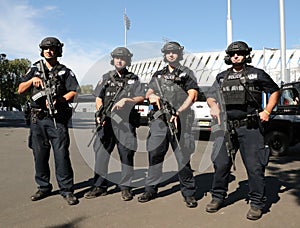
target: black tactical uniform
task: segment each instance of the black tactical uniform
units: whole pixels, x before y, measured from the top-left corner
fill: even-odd
[[[139,115],[134,108],[134,103],[128,103],[120,110],[113,111],[110,117],[105,120],[105,125],[98,132],[94,142],[95,160],[95,167],[94,188],[84,196],[87,198],[93,198],[99,195],[105,195],[108,187],[107,179],[108,165],[110,156],[116,144],[117,146],[121,162],[121,180],[117,183],[122,191],[130,189],[133,175],[133,171],[134,155],[137,148],[136,127],[138,127]],[[94,93],[94,95],[102,99],[105,109],[114,97],[119,88],[123,86],[123,88],[117,97],[115,103],[119,101],[123,98],[131,98],[140,96],[144,97],[144,92],[141,86],[138,76],[130,72],[125,68],[118,72],[122,75],[120,77],[115,70],[111,71],[104,75],[102,81],[97,86]],[[128,197],[124,196],[122,200],[130,200],[132,196]]]
[[[178,125],[177,132],[173,132],[177,135],[178,141],[177,141],[167,124],[167,118],[165,115],[161,115],[160,111],[154,104],[154,109],[150,114],[150,130],[147,142],[147,148],[149,160],[149,167],[145,185],[145,193],[139,197],[139,202],[146,202],[154,198],[157,193],[161,177],[164,158],[168,150],[170,143],[175,155],[178,165],[178,174],[181,192],[189,207],[196,207],[197,203],[194,198],[196,189],[194,176],[190,164],[190,155],[194,152],[195,146],[194,138],[191,132],[192,125],[194,118],[194,113],[190,108],[190,107],[181,112],[178,119]],[[192,89],[198,91],[198,87],[193,72],[187,68],[178,64],[176,68],[170,73],[168,66],[167,66],[153,75],[148,87],[151,89],[171,106],[175,114],[178,109],[184,103],[188,96],[187,91],[192,90]],[[161,51],[164,53],[168,51],[178,52],[180,60],[182,59],[182,51],[183,47],[176,42],[168,42]],[[181,149],[179,149],[178,142],[179,142]]]
[[[249,187],[249,196],[251,208],[262,210],[264,208],[266,199],[265,194],[265,179],[264,175],[269,156],[269,148],[264,144],[263,127],[258,112],[262,112],[262,92],[271,94],[280,89],[266,72],[260,69],[247,65],[246,62],[250,62],[250,57],[246,57],[242,72],[234,72],[232,68],[218,74],[214,83],[207,97],[216,99],[219,104],[225,103],[223,107],[226,111],[228,131],[233,132],[232,136],[233,150],[235,151],[240,150],[241,156],[247,171]],[[235,154],[229,156],[226,145],[227,141],[222,136],[216,137],[212,156],[215,172],[211,192],[213,200],[205,209],[209,212],[215,212],[221,207],[227,194],[230,172]],[[245,55],[249,55],[251,50],[244,42],[237,42],[230,45],[227,50],[227,54],[232,54],[239,51],[245,51]],[[246,216],[250,219],[258,219],[261,215],[261,211],[253,217],[251,217],[253,210]],[[217,94],[221,94],[223,98],[223,102],[221,99]],[[226,60],[225,61],[230,61],[228,55]]]
[[[195,146],[194,138],[191,132],[192,122],[193,124],[194,114],[192,110],[188,109],[181,113],[180,114],[180,127],[178,136],[181,147],[181,151],[178,151],[177,143],[171,134],[163,116],[156,119],[152,116],[152,119],[150,123],[150,133],[147,142],[147,149],[149,153],[149,167],[148,176],[146,180],[146,191],[156,193],[160,177],[162,173],[162,168],[164,157],[168,151],[169,143],[171,143],[172,148],[175,153],[179,168],[178,176],[181,185],[181,189],[183,196],[194,196],[195,192],[195,182],[190,165],[190,155],[194,152]],[[158,92],[157,86],[154,79],[157,78],[167,102],[168,100],[175,110],[177,110],[187,97],[187,91],[190,89],[198,89],[197,85],[190,70],[184,67],[180,67],[181,69],[174,70],[176,72],[169,73],[166,66],[162,71],[158,71],[154,75],[148,87]]]
[[[44,89],[40,87],[36,88],[32,84],[30,88],[32,98],[34,98],[31,103],[30,133],[29,140],[29,146],[33,151],[35,163],[35,180],[39,187],[39,192],[32,196],[31,200],[38,200],[46,196],[51,192],[52,188],[50,181],[50,174],[49,161],[51,145],[53,150],[56,172],[55,172],[61,195],[65,197],[71,196],[74,200],[67,200],[69,204],[76,204],[77,200],[71,193],[73,193],[73,172],[69,155],[69,150],[70,140],[68,130],[68,122],[72,114],[72,109],[62,96],[71,91],[77,92],[79,85],[73,72],[65,66],[57,62],[57,64],[50,70],[44,65],[46,79],[49,79],[53,97],[52,97],[55,102],[55,114],[51,116],[46,105],[46,96],[42,96]],[[36,66],[37,62],[28,72],[21,82],[26,82],[35,77],[43,77],[41,73]],[[48,47],[57,46],[62,47],[62,44],[55,38],[50,37],[43,40],[40,46],[42,49]],[[57,55],[61,57],[61,48]]]

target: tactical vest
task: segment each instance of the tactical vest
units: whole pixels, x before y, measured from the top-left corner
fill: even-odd
[[[44,66],[46,77],[46,78],[42,80],[49,80],[50,82],[50,86],[53,98],[55,99],[57,97],[62,97],[67,91],[65,85],[65,78],[63,77],[66,72],[67,68],[62,64],[57,64],[49,71],[47,67],[44,64]],[[47,108],[45,103],[46,97],[41,97],[41,98],[36,101],[36,103],[43,109]],[[33,87],[32,92],[32,96],[33,96],[37,94],[44,89],[40,88]],[[37,68],[34,68],[34,76],[32,77],[38,77],[42,77],[41,71],[40,73]]]
[[[119,88],[122,87],[124,87],[123,88],[127,86],[129,80],[135,80],[131,77],[135,74],[129,73],[125,77],[119,78],[121,77],[116,77],[112,74],[110,74],[110,76],[107,80],[105,85],[106,89],[105,87],[104,107],[106,107],[107,106],[116,94]],[[132,95],[130,91],[131,90],[127,90],[123,89],[118,96],[116,100],[117,101],[118,101],[125,97],[131,97]]]
[[[167,66],[162,70],[161,75],[158,75],[159,84],[160,84],[163,94],[164,98],[176,109],[178,109],[183,103],[186,99],[187,97],[187,93],[184,89],[183,87],[188,77],[188,72],[182,70],[182,69],[178,68],[174,69],[175,70],[171,73],[167,70]]]
[[[254,85],[253,81],[249,80],[248,77],[242,74],[238,75],[237,73],[235,78],[230,79],[228,72],[222,83],[221,88],[224,99],[226,105],[245,105],[252,104],[253,107],[257,106],[257,104],[261,105],[262,101],[262,93],[257,86]],[[243,80],[241,80],[241,77],[244,77]]]

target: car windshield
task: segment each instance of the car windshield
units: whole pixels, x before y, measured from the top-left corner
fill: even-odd
[[[286,106],[294,105],[298,105],[299,101],[299,96],[298,91],[292,88],[290,90],[290,88],[288,89],[284,89],[282,92],[282,93],[281,97],[279,101],[279,105]]]

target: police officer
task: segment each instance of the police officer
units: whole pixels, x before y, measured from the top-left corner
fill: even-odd
[[[22,94],[30,90],[32,97],[31,110],[29,146],[33,151],[35,166],[35,180],[38,186],[38,191],[30,197],[32,201],[37,201],[50,195],[52,190],[52,185],[50,182],[50,176],[49,159],[51,145],[53,150],[56,170],[56,176],[60,192],[69,205],[73,205],[79,203],[73,192],[73,172],[69,155],[69,149],[70,141],[67,124],[72,114],[72,110],[69,105],[75,96],[79,85],[74,74],[70,69],[58,62],[58,57],[62,57],[62,50],[63,44],[56,37],[47,37],[41,41],[39,46],[41,50],[41,55],[45,61],[37,62],[27,73],[20,84],[17,93]],[[53,99],[48,99],[44,92],[46,87],[52,91],[49,95]],[[50,105],[54,105],[53,110],[49,109]],[[41,71],[44,67],[44,72]]]
[[[137,146],[136,130],[138,117],[137,112],[134,108],[134,105],[144,101],[144,94],[138,76],[128,71],[126,67],[131,66],[131,59],[133,55],[126,47],[118,47],[111,52],[111,63],[116,69],[105,73],[95,89],[94,95],[96,96],[96,109],[105,110],[105,113],[110,113],[101,124],[100,120],[103,114],[102,112],[96,114],[98,123],[103,125],[98,132],[94,142],[95,160],[95,167],[94,186],[85,194],[85,198],[90,199],[99,196],[107,195],[108,182],[107,177],[109,158],[116,144],[121,162],[121,179],[118,184],[121,191],[121,198],[125,201],[133,200],[133,194],[131,190],[131,183],[133,175],[133,170],[134,156]],[[110,110],[106,110],[110,105],[113,104]]]
[[[225,63],[233,66],[232,67],[218,74],[214,83],[207,97],[207,102],[211,109],[210,113],[214,120],[217,120],[219,127],[227,121],[227,128],[231,133],[231,140],[221,140],[224,135],[216,138],[215,141],[213,155],[213,163],[215,171],[211,190],[212,200],[206,207],[206,212],[217,212],[224,204],[224,200],[227,194],[229,177],[235,154],[228,154],[228,145],[232,144],[235,152],[239,149],[248,175],[250,207],[246,217],[251,220],[258,220],[262,215],[262,211],[265,205],[266,198],[265,193],[265,168],[268,162],[269,154],[269,148],[264,144],[263,126],[269,120],[269,116],[274,107],[277,103],[279,95],[279,88],[266,72],[247,64],[251,62],[250,54],[252,49],[244,41],[237,41],[230,44],[226,50]],[[270,94],[269,100],[264,109],[262,109],[262,92]],[[225,113],[227,120],[220,115],[220,111],[223,101]],[[221,93],[222,96],[217,96]]]
[[[162,49],[164,60],[168,65],[154,74],[149,84],[149,88],[145,96],[153,106],[154,110],[151,114],[150,130],[147,142],[147,146],[149,163],[148,175],[146,181],[145,192],[139,196],[138,201],[142,203],[156,198],[160,179],[162,172],[162,165],[170,143],[175,155],[178,165],[178,175],[180,183],[181,192],[184,198],[187,207],[196,207],[197,203],[195,196],[195,181],[190,164],[190,155],[194,152],[195,146],[193,135],[191,133],[191,126],[194,118],[194,114],[190,107],[197,98],[198,88],[195,78],[192,71],[186,67],[182,66],[180,62],[183,58],[183,49],[185,48],[178,43],[173,41],[165,44]],[[169,118],[162,114],[167,110],[162,110],[165,100],[171,107],[172,111]],[[170,123],[174,124],[175,129],[168,127]]]

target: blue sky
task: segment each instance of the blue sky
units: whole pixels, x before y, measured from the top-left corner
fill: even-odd
[[[179,41],[185,48],[186,52],[198,52],[223,51],[227,44],[226,26],[227,14],[227,0],[188,0],[184,1],[158,0],[147,1],[139,0],[112,0],[108,1],[94,0],[53,0],[49,1],[39,0],[0,0],[0,53],[6,53],[8,59],[21,58],[27,58],[33,62],[40,58],[38,45],[45,36],[56,36],[65,44],[62,62],[74,70],[80,81],[95,62],[107,55],[116,47],[124,45],[124,23],[123,16],[125,8],[132,25],[127,32],[127,45],[156,42],[158,47],[153,50],[154,55],[160,55],[160,48],[165,39]],[[280,48],[279,0],[231,0],[231,11],[233,30],[233,40],[244,40],[254,49],[261,49],[265,47]],[[298,17],[300,6],[300,0],[285,0],[286,49],[300,48],[300,26],[298,22]],[[133,61],[143,57],[134,53]]]

